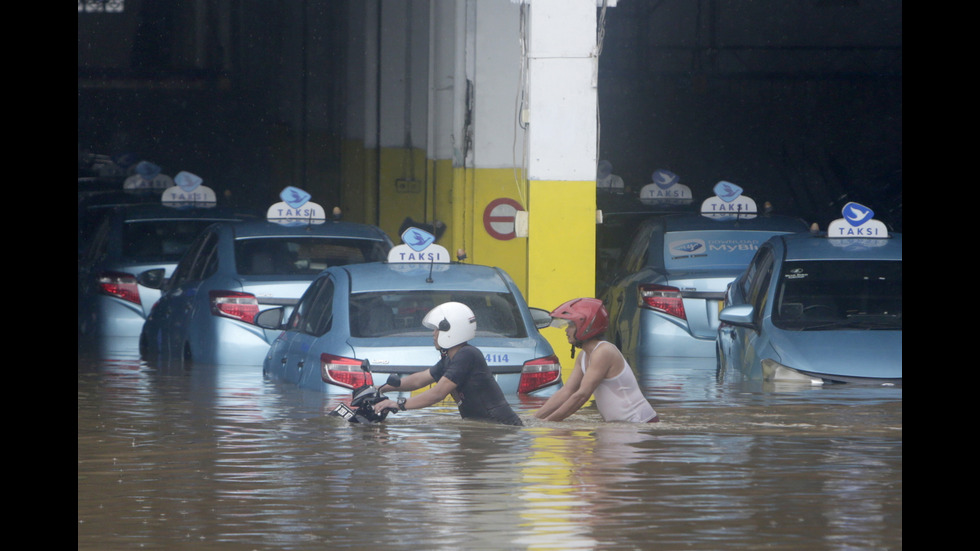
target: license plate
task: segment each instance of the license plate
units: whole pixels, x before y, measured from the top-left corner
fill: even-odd
[[[355,411],[350,408],[347,404],[341,403],[332,411],[333,415],[341,416],[345,419],[349,420],[355,415]]]

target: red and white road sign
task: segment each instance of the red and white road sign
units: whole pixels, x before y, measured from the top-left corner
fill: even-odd
[[[524,208],[516,200],[508,198],[499,198],[490,202],[484,210],[483,219],[485,229],[494,238],[500,240],[509,240],[516,237],[516,228],[515,219],[517,211],[524,211]]]

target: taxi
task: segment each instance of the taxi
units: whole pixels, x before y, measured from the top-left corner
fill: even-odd
[[[839,383],[867,383],[879,385],[899,385],[902,378],[902,235],[890,232],[883,223],[875,219],[871,209],[857,203],[849,203],[842,208],[842,218],[833,221],[826,232],[775,237],[763,244],[745,271],[729,286],[718,332],[716,352],[719,374],[739,373],[751,380],[812,385]]]
[[[422,325],[423,318],[433,307],[448,301],[460,301],[472,309],[476,318],[476,337],[468,342],[480,349],[505,395],[548,396],[561,386],[561,366],[550,345],[538,330],[551,324],[548,310],[529,308],[511,277],[501,268],[450,261],[447,250],[435,243],[431,233],[411,226],[402,235],[403,243],[392,249],[385,262],[329,267],[313,282],[294,309],[264,312],[256,322],[266,327],[283,331],[270,347],[262,368],[268,378],[294,384],[310,390],[349,396],[352,390],[363,384],[382,385],[390,374],[402,376],[435,366],[441,357],[433,342],[433,332]]]
[[[383,260],[393,245],[391,239],[377,226],[339,221],[335,216],[328,217],[321,207],[303,190],[290,186],[280,193],[281,200],[268,208],[265,219],[215,224],[202,233],[189,248],[169,278],[165,278],[159,270],[143,272],[138,278],[142,283],[162,290],[162,295],[150,312],[140,334],[139,348],[144,357],[178,365],[194,363],[247,365],[260,366],[279,331],[268,331],[253,324],[255,317],[264,309],[294,305],[313,280],[327,267]]]
[[[100,209],[99,221],[90,232],[84,231],[81,210],[79,218],[79,251],[83,250],[81,238],[84,232],[85,245],[78,266],[78,334],[82,336],[137,337],[152,306],[160,295],[159,290],[139,284],[137,274],[155,268],[168,277],[190,244],[208,226],[215,223],[245,220],[253,215],[217,206],[213,190],[201,184],[200,178],[182,171],[176,178],[185,188],[193,189],[188,196],[179,188],[156,193],[154,204],[120,204]],[[137,200],[145,201],[146,197],[141,195]],[[174,200],[178,193],[183,200]]]
[[[611,318],[606,338],[618,346],[633,366],[642,369],[677,363],[677,359],[698,358],[712,360],[715,355],[715,342],[719,321],[718,316],[727,285],[743,271],[760,245],[773,236],[807,231],[808,227],[802,219],[758,211],[754,200],[733,183],[721,181],[714,188],[716,195],[702,201],[699,213],[655,215],[641,222],[624,254],[622,264],[602,298]]]

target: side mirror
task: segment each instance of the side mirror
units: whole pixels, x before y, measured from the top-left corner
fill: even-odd
[[[531,314],[533,323],[537,329],[542,329],[551,325],[552,319],[549,311],[538,308],[530,307],[529,309]]]
[[[265,329],[276,330],[282,329],[282,324],[284,316],[284,309],[281,307],[274,307],[261,312],[256,316],[254,324]]]
[[[754,308],[750,305],[737,305],[724,308],[719,314],[719,319],[723,322],[737,326],[755,328],[754,319]]]
[[[165,269],[161,268],[156,268],[141,272],[137,277],[138,284],[148,288],[161,290],[168,280],[165,276]]]

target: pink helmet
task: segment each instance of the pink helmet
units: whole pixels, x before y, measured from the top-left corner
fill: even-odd
[[[576,328],[574,336],[575,340],[582,342],[603,333],[607,329],[609,318],[608,313],[600,300],[593,298],[577,298],[566,302],[552,311],[553,325],[558,326],[570,322],[575,324]]]

